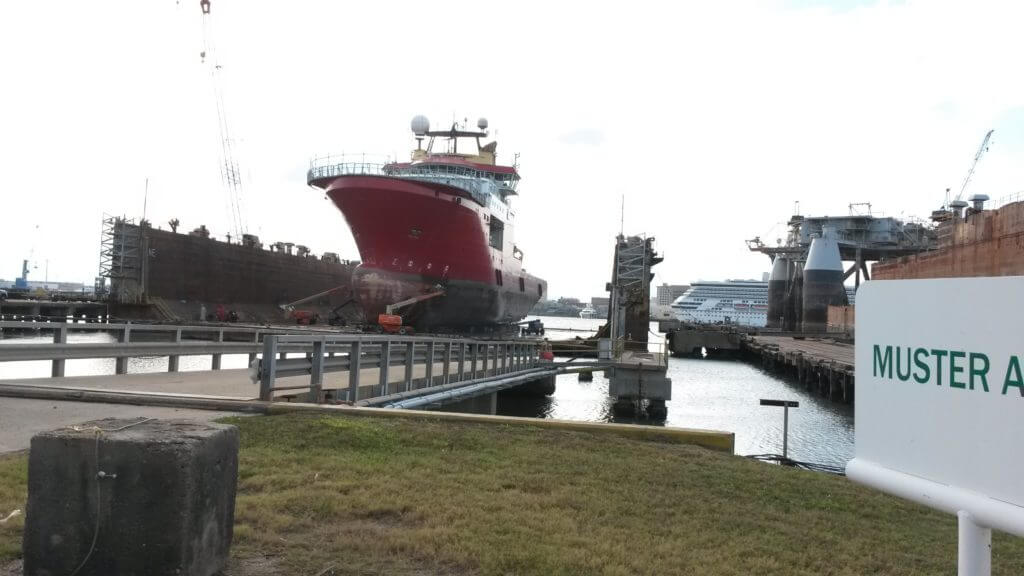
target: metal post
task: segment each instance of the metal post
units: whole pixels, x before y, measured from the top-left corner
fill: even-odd
[[[413,369],[414,362],[415,342],[410,341],[406,343],[405,364],[404,387],[404,391],[408,391],[412,389]]]
[[[427,343],[426,350],[426,359],[425,370],[426,386],[428,387],[433,386],[433,374],[435,350],[435,340],[431,340]]]
[[[379,390],[378,395],[385,396],[389,394],[389,370],[391,358],[390,349],[390,341],[383,341],[381,345],[379,365]]]
[[[119,375],[127,373],[128,361],[128,357],[117,357],[115,364],[115,373]],[[118,339],[119,343],[130,343],[130,333],[131,329],[130,325],[125,325],[120,334]]]
[[[957,513],[958,519],[958,576],[990,576],[991,570],[991,529],[980,526],[974,522],[972,515],[968,512],[962,510]]]
[[[479,345],[474,342],[469,344],[471,351],[471,358],[470,379],[475,380],[477,376],[478,349]]]
[[[444,363],[442,373],[442,383],[447,385],[450,381],[450,375],[451,371],[450,366],[452,358],[452,342],[447,340],[444,344]]]
[[[211,370],[220,370],[221,368],[222,354],[218,353],[217,354],[213,354],[212,359]],[[217,334],[217,342],[224,342],[224,334],[223,330],[219,330]]]
[[[348,400],[353,403],[357,401],[360,381],[361,359],[361,342],[357,340],[351,343],[349,358],[349,387]]]
[[[177,372],[179,368],[179,355],[170,355],[168,358],[168,372]],[[181,329],[177,329],[175,332],[175,340],[176,344],[181,342]]]
[[[783,444],[783,458],[788,458],[788,411],[789,407],[788,404],[784,406],[784,421]]]
[[[466,347],[466,343],[461,340],[458,344],[458,352],[459,356],[458,369],[458,381],[463,381],[465,374],[465,365]]]
[[[52,363],[51,377],[63,377],[65,372],[65,359],[54,359]],[[66,344],[68,331],[66,327],[62,327],[54,331],[53,342],[56,344]]]
[[[260,364],[260,400],[264,401],[268,401],[272,400],[274,382],[275,384],[277,357],[277,336],[271,335],[266,335],[263,341],[263,352]]]
[[[505,344],[498,344],[496,347],[496,354],[500,354],[500,373],[506,373],[508,367],[507,363],[508,357],[508,346]]]
[[[256,359],[257,355],[255,352],[248,354],[248,365],[251,366]],[[253,334],[253,342],[259,345],[260,341],[260,334],[258,331]]]
[[[313,342],[311,360],[311,375],[310,394],[313,402],[318,404],[323,402],[323,394],[322,390],[324,367],[324,358],[325,340],[322,338]]]
[[[482,373],[485,378],[488,374],[488,368],[489,348],[489,344],[484,342],[483,346]]]

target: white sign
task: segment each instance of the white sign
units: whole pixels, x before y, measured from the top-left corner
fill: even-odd
[[[864,283],[857,292],[856,323],[855,457],[847,467],[849,478],[950,513],[967,513],[976,525],[1024,535],[1024,277],[875,281]]]

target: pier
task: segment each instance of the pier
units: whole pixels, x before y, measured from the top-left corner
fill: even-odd
[[[108,320],[107,304],[103,302],[80,300],[45,300],[23,299],[8,299],[0,302],[0,320],[43,320],[74,323],[79,322],[104,322]]]
[[[847,335],[839,333],[812,333],[765,331],[753,328],[745,329],[735,326],[680,324],[669,329],[667,335],[669,351],[675,356],[689,356],[697,358],[744,357],[760,364],[763,369],[794,379],[802,385],[831,400],[844,403],[853,403],[855,385],[854,370],[854,345]]]
[[[851,404],[854,399],[855,382],[854,371],[854,344],[826,338],[815,338],[774,335],[745,335],[741,340],[742,351],[759,361],[764,369],[790,376],[806,387],[831,400]]]

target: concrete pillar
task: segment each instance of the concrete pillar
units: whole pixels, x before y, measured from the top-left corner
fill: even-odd
[[[239,437],[236,427],[180,421],[104,419],[36,435],[30,444],[28,480],[28,501],[23,540],[24,574],[31,576],[69,574],[88,576],[124,574],[212,576],[226,568],[233,532]]]

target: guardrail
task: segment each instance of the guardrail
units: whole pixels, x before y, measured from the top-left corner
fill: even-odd
[[[264,339],[261,359],[256,365],[254,379],[260,382],[260,400],[272,400],[276,391],[308,390],[313,402],[320,403],[325,400],[324,373],[348,371],[348,387],[336,389],[334,399],[351,403],[376,397],[385,397],[395,393],[437,387],[529,371],[537,366],[541,344],[537,341],[488,341],[431,337],[369,336],[326,336],[270,335]],[[378,372],[370,390],[360,395],[362,370],[376,368]],[[277,382],[278,377],[310,375],[308,384],[280,386]],[[287,347],[290,351],[298,347],[307,354],[305,358],[282,359],[279,352]],[[401,382],[391,382],[392,367],[402,370]],[[416,366],[422,366],[422,376],[416,378]],[[342,349],[345,355],[336,355]]]
[[[29,332],[53,330],[53,344],[13,344],[0,346],[0,362],[43,360],[52,360],[51,377],[64,376],[66,359],[115,358],[115,375],[127,374],[128,358],[146,356],[168,356],[168,372],[178,372],[180,356],[208,355],[212,356],[211,369],[219,371],[223,354],[248,354],[250,365],[262,349],[260,344],[266,335],[297,334],[338,334],[335,330],[273,328],[252,326],[200,325],[171,325],[126,323],[122,324],[0,321],[0,330],[15,330]],[[117,343],[68,343],[68,332],[110,332],[116,337]],[[155,336],[168,338],[157,342],[132,342],[133,335],[147,334],[149,339]]]

